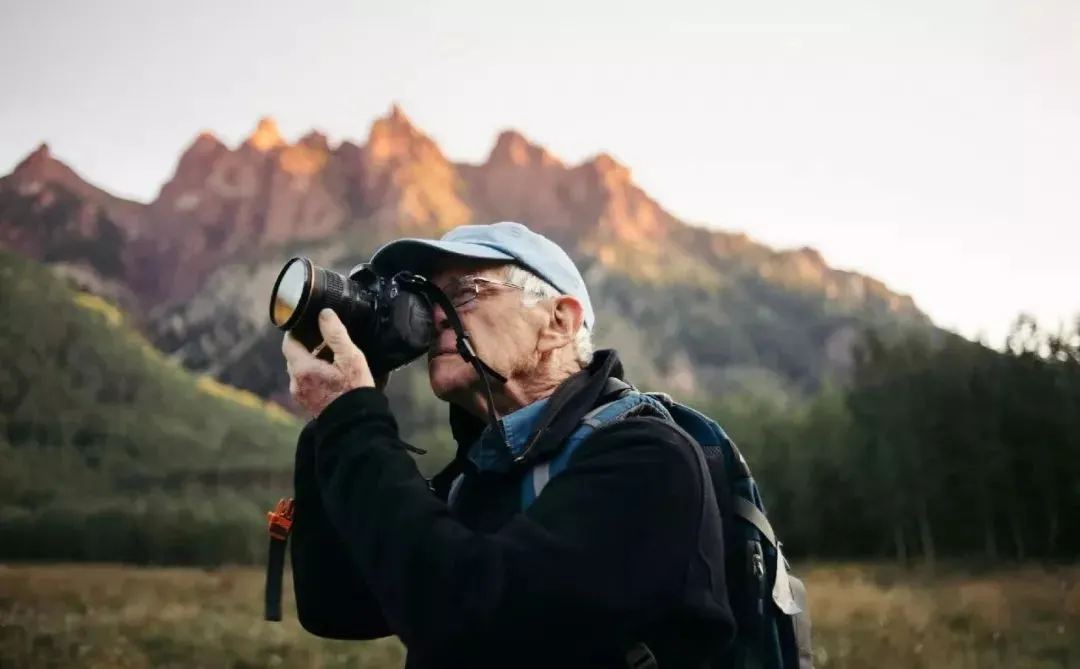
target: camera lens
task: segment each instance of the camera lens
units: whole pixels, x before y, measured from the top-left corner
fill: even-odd
[[[318,322],[318,313],[325,308],[332,309],[346,326],[354,340],[365,336],[374,322],[373,313],[374,306],[373,296],[360,285],[339,274],[316,265],[306,257],[294,257],[285,264],[279,274],[270,296],[269,313],[271,322],[280,330],[289,332],[311,351],[323,341]],[[325,350],[319,357],[330,356]]]
[[[348,277],[315,265],[310,259],[300,256],[289,259],[281,269],[270,294],[269,313],[271,323],[280,330],[285,331],[312,352],[323,342],[317,316],[324,309],[332,309],[343,323],[351,339],[368,357],[372,372],[390,370],[407,363],[423,354],[429,346],[434,330],[431,305],[428,299],[409,282],[401,283],[395,278],[380,277],[368,264],[355,268]],[[328,360],[332,359],[332,351],[323,347],[318,357]]]
[[[295,316],[303,312],[301,305],[305,306],[310,295],[312,283],[313,267],[310,262],[303,258],[294,258],[287,263],[280,273],[272,293],[270,318],[273,324],[279,328],[286,329]]]

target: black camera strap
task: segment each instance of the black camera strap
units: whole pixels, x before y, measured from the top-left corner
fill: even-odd
[[[484,363],[476,353],[469,334],[464,328],[456,309],[446,294],[438,286],[419,276],[413,275],[406,280],[415,286],[433,302],[441,306],[457,336],[457,351],[467,361],[481,367],[485,373],[495,378],[501,383],[506,383],[507,379]]]
[[[491,426],[498,431],[503,442],[509,450],[509,442],[504,428],[494,407],[493,395],[489,378],[493,378],[501,384],[505,384],[508,380],[485,363],[476,352],[469,334],[462,323],[456,309],[443,291],[431,282],[419,277],[412,277],[413,284],[421,287],[432,301],[441,306],[456,334],[456,348],[461,357],[474,366],[483,384],[487,403],[487,411]]]

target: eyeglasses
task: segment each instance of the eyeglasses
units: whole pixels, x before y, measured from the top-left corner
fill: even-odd
[[[453,282],[444,291],[455,309],[459,309],[477,299],[481,293],[480,285],[500,286],[520,290],[524,290],[523,286],[513,283],[481,276],[470,275],[461,277]]]

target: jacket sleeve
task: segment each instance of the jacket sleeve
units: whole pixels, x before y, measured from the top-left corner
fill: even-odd
[[[313,433],[319,489],[330,520],[359,569],[365,573],[390,627],[413,652],[427,656],[473,661],[509,658],[522,653],[588,652],[591,645],[609,650],[613,639],[635,640],[635,635],[664,611],[696,609],[692,616],[710,621],[721,643],[731,631],[721,559],[719,516],[710,513],[702,463],[678,432],[658,422],[639,418],[601,429],[575,455],[575,463],[554,479],[526,513],[518,514],[497,533],[474,533],[453,518],[444,502],[430,494],[411,457],[405,452],[385,396],[372,389],[355,389],[337,399],[317,419]]]
[[[304,629],[317,636],[334,639],[372,639],[390,635],[379,605],[366,584],[357,565],[337,536],[324,511],[315,477],[314,450],[312,423],[304,427],[298,442],[294,473],[294,489],[295,511],[290,539],[292,571],[298,619]]]

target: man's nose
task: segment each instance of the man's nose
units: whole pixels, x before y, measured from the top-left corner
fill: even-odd
[[[435,304],[433,308],[433,320],[437,334],[450,328],[449,320],[442,305]]]

